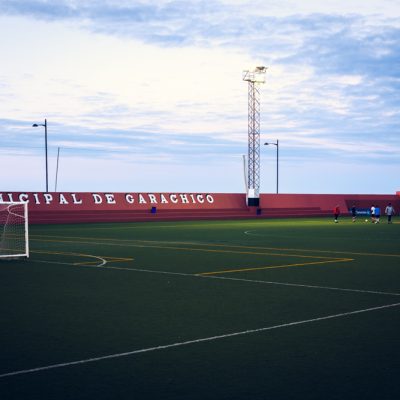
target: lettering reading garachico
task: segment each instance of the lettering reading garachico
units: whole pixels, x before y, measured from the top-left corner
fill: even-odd
[[[214,197],[210,194],[188,193],[96,193],[73,193],[61,192],[53,193],[31,192],[0,192],[0,202],[25,202],[32,203],[36,205],[50,205],[54,204],[65,205],[80,205],[86,203],[86,205],[91,204],[95,205],[102,204],[108,204],[113,205],[118,203],[133,204],[147,204],[152,206],[166,204],[210,204],[214,203]]]

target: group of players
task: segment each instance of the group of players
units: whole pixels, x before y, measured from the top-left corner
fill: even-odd
[[[380,223],[381,211],[380,207],[377,205],[372,205],[370,209],[371,222],[376,224]],[[394,207],[389,202],[385,209],[385,215],[387,216],[387,220],[388,224],[392,224],[392,218],[395,213]],[[356,221],[357,210],[355,205],[353,205],[351,209],[352,217],[352,222]]]
[[[376,205],[372,205],[370,209],[371,222],[376,224],[380,223],[381,211],[380,207]],[[387,220],[388,224],[392,224],[392,218],[395,213],[394,207],[389,202],[385,209],[385,215],[387,216]],[[338,224],[338,220],[340,213],[340,209],[338,204],[333,210],[334,218],[334,222]],[[357,209],[355,204],[351,208],[352,222],[356,222],[357,213]],[[365,220],[368,222],[368,219]]]

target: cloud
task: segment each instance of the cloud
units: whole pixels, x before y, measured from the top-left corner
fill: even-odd
[[[376,1],[353,2],[247,1],[136,1],[4,1],[0,2],[0,28],[2,36],[11,39],[0,43],[0,52],[8,55],[2,61],[0,72],[0,91],[2,132],[0,137],[3,149],[19,154],[21,146],[30,154],[42,157],[43,133],[31,128],[32,123],[45,118],[49,120],[49,137],[52,153],[60,146],[66,159],[85,154],[92,160],[111,160],[116,167],[118,157],[127,161],[132,155],[143,164],[180,165],[204,162],[214,166],[240,156],[247,151],[247,84],[241,80],[241,70],[258,65],[268,65],[266,84],[261,89],[261,130],[263,138],[280,139],[286,151],[286,163],[313,160],[320,164],[326,157],[341,163],[353,158],[360,164],[379,163],[395,164],[399,145],[400,27],[398,2]]]

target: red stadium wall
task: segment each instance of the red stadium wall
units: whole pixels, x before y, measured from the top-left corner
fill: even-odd
[[[30,223],[68,223],[91,222],[114,222],[195,219],[247,217],[254,212],[246,207],[246,200],[244,195],[240,194],[176,193],[68,193],[16,192],[0,192],[0,201],[28,201],[29,217]]]
[[[400,195],[366,195],[344,194],[261,194],[260,199],[260,205],[262,209],[262,215],[272,217],[284,214],[286,216],[311,216],[332,215],[332,210],[338,204],[343,214],[348,214],[353,204],[359,209],[369,209],[373,205],[379,206],[383,212],[387,204],[391,202],[395,208],[396,212],[400,211]]]
[[[393,195],[318,194],[260,194],[260,208],[246,207],[246,194],[196,193],[80,193],[0,192],[0,201],[29,201],[29,218],[31,223],[68,223],[91,222],[148,221],[205,219],[261,218],[320,216],[332,215],[332,209],[338,204],[345,215],[353,204],[362,209],[369,209],[372,204],[380,206],[383,210],[390,201],[398,213],[400,209],[400,192]]]

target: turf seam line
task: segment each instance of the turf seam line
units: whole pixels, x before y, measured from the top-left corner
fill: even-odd
[[[271,330],[296,326],[338,318],[350,316],[368,312],[392,308],[400,306],[400,303],[395,303],[386,305],[374,307],[342,313],[334,314],[326,316],[281,324],[267,327],[252,329],[220,335],[174,343],[170,344],[151,347],[120,353],[96,357],[80,360],[55,364],[34,368],[16,371],[0,374],[0,379],[17,375],[39,372],[47,370],[59,368],[85,364],[99,361],[119,358],[138,354],[190,345],[199,343],[208,342],[239,336],[269,331]]]

